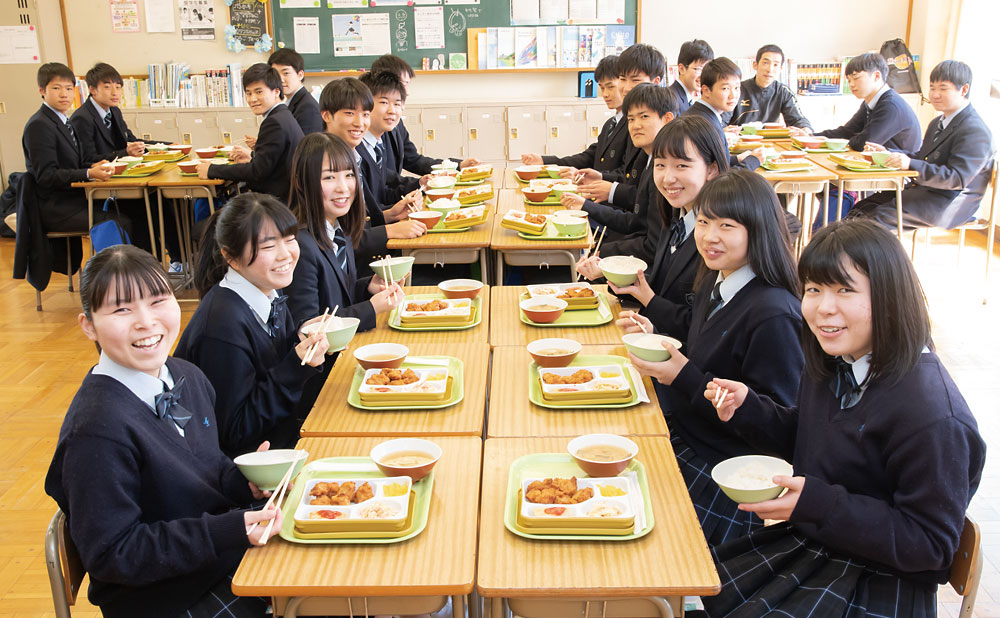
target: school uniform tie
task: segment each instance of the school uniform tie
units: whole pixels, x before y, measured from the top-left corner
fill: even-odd
[[[673,252],[683,243],[686,236],[686,227],[683,219],[678,218],[670,225],[670,230],[669,242]]]
[[[181,396],[185,379],[183,376],[176,381],[172,389],[168,388],[165,381],[163,383],[163,392],[155,396],[154,400],[157,417],[161,419],[168,418],[179,428],[183,430],[190,420],[192,416],[190,412],[183,407],[179,402]]]
[[[346,238],[342,229],[343,228],[335,228],[333,241],[335,246],[335,251],[338,264],[343,272],[347,274],[348,258],[348,254],[346,249],[347,245]]]
[[[105,115],[103,119],[105,126],[109,131],[112,127],[112,114],[109,110]]]
[[[944,129],[944,123],[942,119],[939,119],[937,126],[934,133],[932,137],[932,142],[935,143],[938,141]]]
[[[722,281],[718,281],[712,289],[710,300],[706,312],[706,322],[723,306],[724,302],[721,296],[721,287]]]
[[[384,147],[381,142],[377,142],[374,147],[375,157],[375,161],[377,166],[381,166],[384,156]]]
[[[273,299],[271,305],[271,309],[267,323],[271,336],[276,337],[279,333],[284,322],[284,313],[286,309],[287,296],[281,295]]]
[[[65,123],[66,129],[67,127],[72,142],[74,146],[78,148],[79,146],[76,133],[68,119]]]
[[[848,408],[854,397],[860,394],[861,390],[858,384],[851,364],[838,357],[834,362],[834,375],[831,380],[830,384],[830,388],[834,395],[840,402],[841,409]]]
[[[618,121],[617,117],[613,116],[610,120],[608,124],[608,134],[610,135],[614,130],[616,126]]]

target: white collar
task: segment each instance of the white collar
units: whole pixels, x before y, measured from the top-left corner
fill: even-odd
[[[717,283],[721,282],[720,289],[720,295],[725,306],[745,285],[755,278],[755,274],[749,264],[745,264],[725,278],[720,270],[718,274],[717,279]]]
[[[362,158],[360,154],[356,149],[352,149],[352,151],[354,155],[355,163],[360,167],[362,160]]]
[[[102,106],[92,96],[88,99],[98,111],[100,116],[102,120],[110,112],[110,108],[105,108]]]
[[[325,230],[329,239],[334,244],[334,248],[336,251],[336,244],[334,241],[335,233],[337,229],[343,229],[338,220],[336,224],[334,225],[329,222],[329,220],[325,220]]]
[[[99,362],[92,370],[93,374],[111,377],[122,384],[151,409],[155,411],[155,396],[163,392],[163,383],[166,383],[168,388],[173,388],[174,381],[165,363],[161,368],[158,379],[144,372],[121,365],[110,358],[106,353],[102,351]]]
[[[266,332],[270,333],[267,323],[270,316],[272,300],[278,296],[277,292],[273,290],[267,296],[258,288],[237,271],[230,267],[219,285],[236,293],[244,300],[251,309]]]
[[[891,87],[885,82],[882,87],[877,91],[875,95],[872,99],[870,103],[866,103],[869,109],[874,109],[876,105],[879,100]]]
[[[697,216],[695,209],[691,208],[682,218],[685,226],[685,241],[692,234],[696,224]]]
[[[621,110],[617,111],[617,112],[614,117],[616,124],[621,121],[624,114]]]
[[[970,103],[969,99],[965,99],[964,104],[956,111],[949,115],[942,115],[941,127],[942,129],[946,128],[953,118],[966,109]]]
[[[869,374],[871,361],[871,353],[869,353],[864,355],[856,360],[852,361],[845,356],[840,357],[846,362],[851,365],[852,371],[855,377],[857,384],[861,386],[863,391],[868,385],[864,383]]]
[[[68,117],[63,113],[57,110],[46,102],[44,100],[42,105],[44,105],[53,112],[60,118],[63,123],[68,123]]]

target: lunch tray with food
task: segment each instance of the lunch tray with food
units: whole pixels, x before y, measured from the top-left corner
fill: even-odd
[[[541,235],[545,231],[550,215],[537,213],[528,213],[521,211],[507,211],[501,220],[501,227],[524,233],[535,235]]]
[[[790,137],[790,130],[787,126],[783,128],[762,128],[756,130],[756,135],[762,136],[766,139],[784,139]]]
[[[489,206],[485,204],[480,204],[448,213],[440,223],[443,227],[451,229],[461,228],[468,229],[486,222],[489,215]]]
[[[179,161],[188,156],[184,153],[176,150],[168,150],[166,151],[159,151],[146,153],[142,157],[144,161],[161,161],[166,163]]]
[[[809,171],[815,168],[808,160],[790,159],[781,159],[780,157],[769,159],[759,166],[767,171],[780,172],[792,172]]]
[[[411,480],[408,476],[380,479],[313,479],[307,482],[302,497],[294,514],[296,532],[316,533],[329,532],[399,532],[405,529],[409,517]]]
[[[866,159],[862,155],[854,154],[830,154],[830,160],[851,171],[858,172],[870,172],[895,171],[899,168],[884,166],[879,166]]]
[[[587,238],[590,231],[586,229],[582,232],[578,234],[564,235],[559,232],[550,220],[540,234],[528,233],[519,230],[517,235],[528,240],[545,241],[564,241],[581,240]]]
[[[449,407],[458,403],[464,398],[464,364],[460,359],[444,356],[407,357],[400,368],[394,370],[372,369],[366,370],[357,365],[346,402],[357,409],[379,411],[422,409],[437,409]]]
[[[449,316],[445,319],[420,322],[416,322],[412,319],[404,321],[401,315],[408,304],[412,302],[425,304],[436,300],[441,301],[448,300],[441,294],[418,294],[406,296],[403,302],[391,311],[388,318],[388,325],[395,330],[410,331],[462,330],[471,328],[481,323],[482,315],[481,316],[482,299],[478,297],[471,300],[471,310],[467,319],[455,320]],[[450,299],[454,301],[461,300],[469,303],[469,299]]]
[[[576,327],[599,326],[612,322],[613,316],[605,294],[597,292],[598,303],[596,307],[592,308],[575,309],[571,311],[565,311],[554,322],[544,323],[534,322],[525,315],[524,311],[519,309],[519,316],[522,323],[539,327]],[[526,292],[519,297],[519,302],[530,297],[530,293]]]
[[[619,408],[630,407],[639,403],[640,398],[628,360],[624,357],[611,355],[579,355],[565,368],[543,368],[532,362],[529,366],[528,374],[529,388],[528,397],[530,402],[541,407],[553,409],[582,408]]]
[[[762,142],[750,142],[738,141],[729,147],[729,151],[734,154],[755,150],[756,149],[762,147]]]
[[[530,298],[549,297],[559,298],[567,302],[567,311],[589,309],[595,309],[600,305],[599,294],[588,281],[578,283],[562,283],[530,285],[526,286]]]
[[[418,483],[412,483],[408,477],[385,477],[368,456],[360,457],[335,457],[317,460],[307,465],[296,479],[283,506],[284,518],[280,536],[289,542],[308,544],[377,544],[396,543],[415,537],[426,528],[433,489],[434,471]],[[309,496],[319,483],[328,483],[322,495],[329,496],[328,502],[344,502],[341,489],[348,481],[354,484],[355,493],[346,505],[309,504],[316,496]],[[367,482],[374,496],[362,501],[358,499],[357,492]],[[308,514],[321,511],[347,512],[332,519],[318,515],[312,518]],[[301,529],[302,525],[328,527],[325,531],[309,531]],[[400,525],[397,508],[403,509],[405,504],[405,515]],[[387,495],[398,492],[401,488],[407,493],[397,496]],[[374,506],[378,504],[390,504],[386,509]],[[354,529],[367,526],[377,529]],[[383,518],[374,517],[381,514],[390,515]],[[335,482],[338,486],[335,491],[332,486]],[[335,527],[347,525],[348,529]]]
[[[166,166],[166,161],[153,161],[149,162],[138,163],[126,169],[122,174],[114,175],[113,178],[129,178],[149,176],[162,170]]]
[[[494,198],[494,190],[491,183],[485,183],[477,186],[471,186],[462,188],[456,191],[453,199],[457,200],[464,205],[470,205],[480,203]]]
[[[513,533],[526,538],[553,540],[604,540],[615,541],[635,539],[648,534],[655,525],[646,470],[641,462],[633,459],[619,476],[607,478],[590,478],[580,469],[568,453],[540,453],[523,456],[512,463],[508,478],[504,518],[505,527]],[[547,504],[529,501],[528,495],[535,500],[549,501],[559,495],[566,504]],[[589,493],[594,496],[576,502],[572,500],[584,497]],[[572,493],[568,491],[575,483],[576,489]]]
[[[433,295],[428,298],[404,297],[403,302],[397,307],[395,312],[399,317],[401,325],[460,325],[472,322],[474,315],[473,304],[471,300],[466,298],[448,299]]]
[[[482,181],[490,177],[493,173],[493,167],[490,165],[478,165],[464,168],[460,170],[457,176],[456,184],[472,183]]]

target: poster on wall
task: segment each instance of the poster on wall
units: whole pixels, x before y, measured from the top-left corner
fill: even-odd
[[[40,55],[37,32],[32,24],[23,26],[0,26],[0,64],[40,63]]]
[[[215,40],[215,25],[214,0],[179,0],[181,33],[184,40]]]
[[[146,32],[175,32],[175,20],[174,15],[175,9],[174,0],[145,0],[145,10]]]
[[[141,31],[139,19],[137,1],[135,0],[110,0],[109,5],[110,5],[112,32],[118,33],[129,32],[137,32]]]
[[[234,0],[230,6],[230,24],[235,29],[234,38],[245,46],[252,46],[261,39],[267,33],[266,12],[267,5],[257,0]]]

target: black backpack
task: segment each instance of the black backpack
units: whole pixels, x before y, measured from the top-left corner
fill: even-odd
[[[887,84],[900,94],[911,93],[922,94],[920,83],[915,69],[912,55],[902,39],[897,38],[885,42],[881,47],[880,54],[886,61],[888,65],[888,74],[884,76]]]
[[[13,238],[16,236],[15,231],[10,229],[3,220],[10,214],[16,212],[17,206],[17,195],[21,182],[23,176],[23,172],[12,172],[8,178],[8,187],[0,195],[0,236],[8,238]]]

